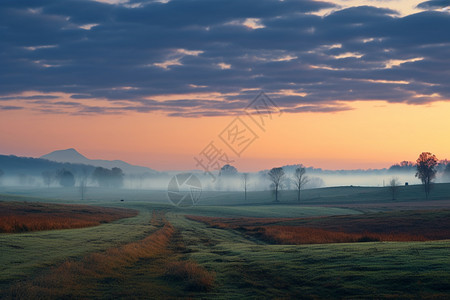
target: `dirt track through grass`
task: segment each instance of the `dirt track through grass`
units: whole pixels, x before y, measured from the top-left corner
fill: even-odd
[[[163,212],[153,213],[151,225],[158,229],[142,240],[121,246],[117,248],[111,248],[103,252],[89,254],[80,260],[70,260],[43,272],[31,280],[26,280],[15,284],[2,296],[13,299],[46,299],[77,298],[111,299],[122,298],[145,299],[179,298],[197,291],[201,292],[212,288],[214,283],[214,275],[196,264],[195,262],[182,260],[184,246],[175,229],[165,218]]]
[[[204,295],[205,299],[269,299],[273,298],[284,299],[382,299],[386,298],[403,299],[425,298],[436,299],[449,299],[450,293],[450,241],[422,242],[376,242],[348,244],[298,245],[269,245],[232,230],[212,228],[200,223],[188,220],[180,215],[170,215],[169,220],[180,229],[191,259],[216,272],[217,287],[212,291]]]

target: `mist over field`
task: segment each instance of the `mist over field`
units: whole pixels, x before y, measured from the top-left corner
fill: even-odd
[[[342,170],[340,171],[318,170],[311,168],[313,170],[307,170],[308,182],[305,184],[304,189],[327,187],[346,186],[357,186],[380,187],[387,186],[392,178],[397,178],[401,185],[407,183],[411,185],[420,184],[420,180],[415,175],[415,171],[405,172],[401,172],[391,171],[387,169],[375,170]],[[124,174],[122,188],[131,189],[166,190],[169,182],[174,175],[182,173],[191,173],[198,177],[202,184],[203,190],[220,191],[239,191],[243,190],[243,173],[238,173],[232,176],[220,176],[218,172],[213,173],[214,177],[201,171],[180,171],[137,174]],[[1,185],[6,186],[45,187],[47,186],[42,176],[26,170],[20,169],[17,170],[11,169],[1,177]],[[248,176],[247,187],[249,191],[258,191],[269,190],[271,182],[267,175],[268,171],[252,172],[246,173]],[[75,170],[73,171],[75,181],[74,186],[78,186],[84,180],[86,180],[86,186],[93,187],[99,186],[98,180],[97,182],[90,173],[86,178]],[[295,189],[293,181],[293,171],[288,167],[286,171],[286,176],[282,183],[282,190],[288,190]],[[436,182],[448,182],[448,177],[441,171],[437,176]],[[60,186],[59,182],[55,179],[48,186],[51,187],[56,187]]]

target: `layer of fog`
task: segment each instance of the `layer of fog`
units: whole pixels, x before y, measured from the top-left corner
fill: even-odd
[[[357,173],[347,172],[343,174],[338,172],[315,172],[305,173],[309,180],[302,189],[308,189],[325,187],[344,186],[368,186],[377,187],[388,186],[391,178],[397,178],[400,185],[411,184],[409,185],[420,184],[420,180],[416,178],[414,172],[405,172],[395,173],[387,171],[373,174],[369,172]],[[243,174],[239,173],[232,176],[220,176],[216,173],[214,176],[200,172],[192,173],[198,178],[201,183],[201,188],[206,191],[240,191],[244,190],[244,183]],[[177,173],[162,173],[158,175],[129,175],[125,174],[121,188],[132,189],[161,190],[167,190],[169,182]],[[59,181],[54,180],[49,184],[44,184],[44,180],[41,176],[31,175],[15,175],[9,176],[6,174],[0,178],[0,186],[47,187],[60,187]],[[271,189],[271,182],[266,173],[262,172],[248,174],[247,187],[247,191],[262,191]],[[84,177],[79,177],[74,173],[75,179],[74,187],[78,187],[84,182],[87,187],[96,187],[100,185],[96,182],[92,176]],[[292,190],[296,189],[293,179],[293,173],[287,172],[281,186],[283,190]],[[449,182],[449,180],[444,178],[442,173],[438,173],[435,182]],[[119,188],[117,186],[109,188]]]

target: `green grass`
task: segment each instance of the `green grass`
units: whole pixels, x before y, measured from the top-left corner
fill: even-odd
[[[99,188],[100,187],[89,187],[87,193],[87,199],[81,202],[78,188],[69,188],[5,187],[0,186],[0,194],[15,197],[19,196],[48,201],[93,204],[97,204],[118,202],[122,199],[126,201],[160,204],[169,204],[166,191]],[[392,202],[391,194],[388,187],[336,187],[302,190],[302,199],[300,205],[335,205],[365,203],[383,203]],[[199,206],[217,206],[256,205],[273,204],[274,197],[271,191],[248,192],[247,201],[244,201],[244,192],[225,192],[203,191]],[[426,200],[422,185],[399,186],[398,196],[396,202],[418,202]],[[442,183],[433,185],[430,200],[450,200],[450,183]],[[296,191],[281,190],[279,197],[281,202],[285,204],[298,205]]]
[[[268,245],[256,240],[250,240],[233,231],[211,228],[199,223],[186,220],[178,215],[173,215],[169,218],[175,226],[182,229],[182,234],[192,258],[207,268],[216,272],[219,284],[214,291],[201,297],[212,299],[273,298],[356,298],[383,298],[393,296],[404,298],[439,296],[446,298],[450,297],[450,241],[424,242],[335,244],[294,246],[282,245]]]
[[[0,234],[0,286],[12,280],[25,278],[30,274],[42,268],[59,263],[68,258],[75,258],[80,257],[90,252],[98,251],[102,250],[142,238],[148,232],[149,228],[148,224],[151,218],[151,212],[142,210],[139,215],[132,218],[124,219],[94,227],[78,229],[72,229],[24,233],[10,234]]]
[[[110,201],[95,202],[86,201],[82,203],[94,204],[104,206],[133,208],[141,211],[138,216],[90,228],[49,231],[14,234],[0,234],[0,287],[12,280],[21,279],[38,270],[63,261],[68,258],[77,258],[91,252],[104,250],[125,243],[141,239],[149,230],[148,224],[151,218],[151,210],[156,209],[170,210],[181,213],[215,216],[229,216],[236,217],[243,216],[266,217],[314,216],[321,215],[350,214],[358,212],[347,209],[312,207],[292,207],[280,205],[276,206],[254,206],[226,207],[214,206],[210,207],[202,206],[185,209],[177,209],[172,206],[141,201],[128,201],[124,202]],[[52,202],[46,199],[18,196],[0,195],[0,200],[28,201]],[[64,203],[60,200],[53,200],[53,202]]]
[[[345,204],[368,203],[383,203],[392,202],[392,196],[388,187],[368,187],[347,186],[343,187],[334,187],[303,190],[300,204],[307,205],[328,205]],[[274,201],[274,197],[271,191],[261,191],[257,192],[249,192],[247,196],[247,201],[244,202],[244,192],[203,192],[200,204],[209,205],[230,205],[253,204],[259,204],[270,203]],[[408,201],[417,202],[426,200],[422,185],[411,185],[409,186],[399,186],[398,195],[395,202],[403,202]],[[430,196],[430,200],[450,200],[450,184],[445,183],[434,184]],[[296,191],[290,191],[282,190],[279,194],[279,200],[283,203],[298,204]]]
[[[344,187],[310,190],[304,191],[302,205],[297,205],[293,192],[283,190],[281,197],[282,204],[274,204],[270,192],[249,192],[248,203],[243,203],[243,193],[219,193],[205,192],[199,206],[185,209],[177,209],[168,204],[165,192],[157,191],[108,190],[92,188],[88,191],[88,200],[80,201],[76,189],[44,188],[17,189],[2,187],[0,191],[0,200],[33,201],[60,203],[79,203],[95,205],[138,209],[140,213],[137,217],[125,219],[91,228],[0,235],[0,289],[9,285],[15,280],[29,277],[69,258],[78,259],[87,254],[141,239],[154,228],[148,224],[153,209],[169,211],[169,221],[180,230],[186,249],[187,256],[216,273],[216,287],[208,293],[199,293],[197,297],[214,299],[271,298],[381,298],[393,295],[408,298],[434,296],[450,297],[450,241],[423,242],[340,244],[288,246],[284,245],[270,245],[235,231],[210,228],[203,224],[184,219],[184,214],[224,217],[301,217],[343,215],[363,216],[359,210],[311,205],[341,205],[357,203],[386,203],[391,201],[387,188]],[[420,186],[401,187],[398,201],[423,201],[423,192]],[[436,185],[431,195],[433,200],[448,199],[450,194],[450,184]],[[155,278],[145,275],[146,266],[139,266],[139,285],[151,279],[163,282],[164,278]],[[131,278],[124,285],[134,285]],[[130,269],[130,274],[137,273]]]
[[[267,217],[271,217],[275,218],[282,217],[305,217],[320,216],[341,215],[360,214],[361,212],[352,209],[328,207],[316,207],[281,205],[261,205],[219,206],[198,206],[181,210],[178,211],[187,214],[216,217],[260,217],[258,218]]]

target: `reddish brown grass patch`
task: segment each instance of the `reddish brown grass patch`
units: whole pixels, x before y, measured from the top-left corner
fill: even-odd
[[[438,210],[436,211],[415,211],[360,215],[339,216],[306,218],[221,218],[194,216],[187,216],[188,219],[201,222],[216,228],[239,230],[269,242],[280,244],[311,244],[357,242],[382,241],[420,241],[444,239],[450,238],[450,210]]]
[[[78,228],[94,226],[124,218],[135,216],[139,213],[136,210],[117,208],[97,207],[85,205],[74,205],[20,202],[0,202],[0,233],[15,233],[33,231]]]
[[[74,299],[103,298],[105,290],[116,289],[109,298],[121,297],[128,298],[152,298],[151,294],[158,298],[163,298],[163,290],[169,288],[157,280],[183,281],[175,286],[176,290],[183,288],[193,292],[210,290],[213,286],[215,275],[192,261],[177,261],[180,257],[180,253],[174,252],[172,245],[177,241],[175,237],[178,233],[172,225],[168,223],[163,212],[154,212],[150,223],[158,229],[142,240],[104,251],[90,254],[79,260],[69,260],[40,274],[36,278],[16,284],[11,288],[7,297],[14,299]],[[144,283],[138,281],[130,287],[121,287],[122,282],[134,282],[133,276],[144,276],[148,278]],[[168,290],[175,294],[173,285]]]
[[[166,248],[174,232],[174,228],[170,224],[166,224],[159,230],[140,241],[127,244],[120,247],[108,249],[104,252],[90,254],[78,261],[70,260],[67,261],[32,280],[23,282],[12,287],[10,293],[11,298],[27,299],[70,298],[86,297],[88,292],[94,288],[96,284],[113,279],[120,280],[123,268],[131,265],[142,259],[157,257],[163,255],[167,252]]]
[[[188,290],[195,291],[205,291],[209,290],[213,287],[215,278],[215,274],[208,271],[196,263],[191,261],[176,261],[176,262],[167,263],[165,273],[166,277],[177,280],[181,280],[185,282]]]

